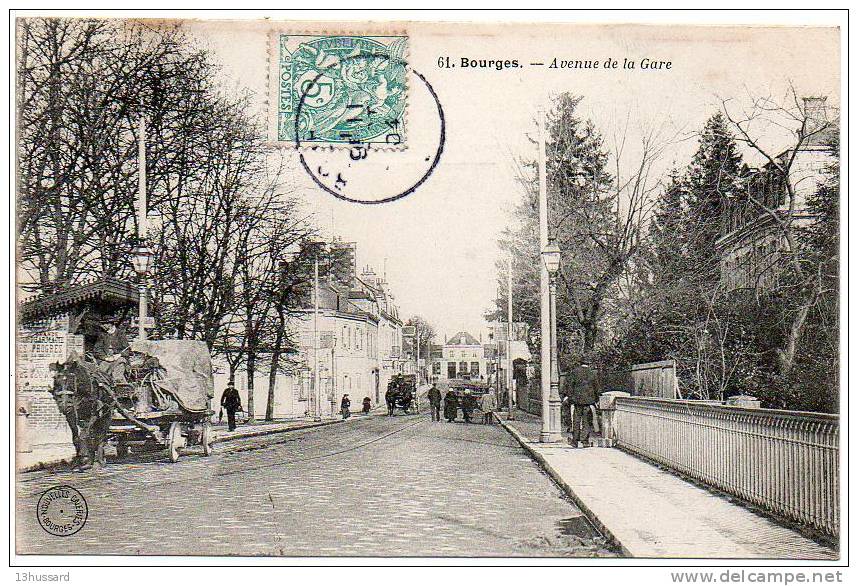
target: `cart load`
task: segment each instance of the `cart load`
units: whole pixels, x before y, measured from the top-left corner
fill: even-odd
[[[173,461],[178,460],[180,448],[189,445],[201,445],[206,456],[211,452],[211,403],[213,388],[210,354],[205,342],[189,340],[136,341],[118,353],[100,353],[70,354],[65,363],[55,364],[54,396],[71,429],[79,464],[85,466],[104,463],[104,447],[109,442],[114,443],[119,457],[127,454],[131,446],[166,446],[168,457]]]

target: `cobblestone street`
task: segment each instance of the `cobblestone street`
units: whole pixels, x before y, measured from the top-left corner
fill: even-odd
[[[342,424],[221,443],[209,459],[192,450],[175,464],[166,463],[161,455],[138,455],[124,463],[112,462],[100,473],[42,472],[19,474],[18,553],[163,554],[326,556],[577,556],[614,555],[594,533],[576,508],[500,426],[431,423],[426,409],[420,415],[358,418]],[[50,486],[69,484],[84,494],[90,511],[83,530],[69,537],[52,537],[37,524],[35,509],[39,496]]]

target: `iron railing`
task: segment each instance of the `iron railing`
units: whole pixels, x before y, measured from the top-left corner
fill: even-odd
[[[839,419],[837,415],[703,404],[689,401],[634,397],[616,398],[615,429],[618,446],[785,518],[813,528],[835,538],[839,536],[840,516],[839,487]]]

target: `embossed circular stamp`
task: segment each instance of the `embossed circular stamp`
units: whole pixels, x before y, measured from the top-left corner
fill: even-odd
[[[50,488],[41,495],[37,505],[37,519],[42,528],[49,534],[62,537],[70,536],[81,530],[86,522],[88,515],[88,507],[85,499],[82,494],[71,486],[62,485]]]

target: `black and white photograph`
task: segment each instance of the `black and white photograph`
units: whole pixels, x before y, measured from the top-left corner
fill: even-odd
[[[346,11],[313,21],[301,13],[10,12],[12,317],[10,556],[14,564],[73,565],[319,563],[466,565],[491,563],[613,566],[633,562],[788,566],[810,562],[804,581],[822,581],[847,559],[846,222],[840,153],[846,149],[845,15],[822,11],[802,26],[778,13],[688,19],[635,24],[579,22],[573,10],[550,22],[421,13],[416,19]]]

